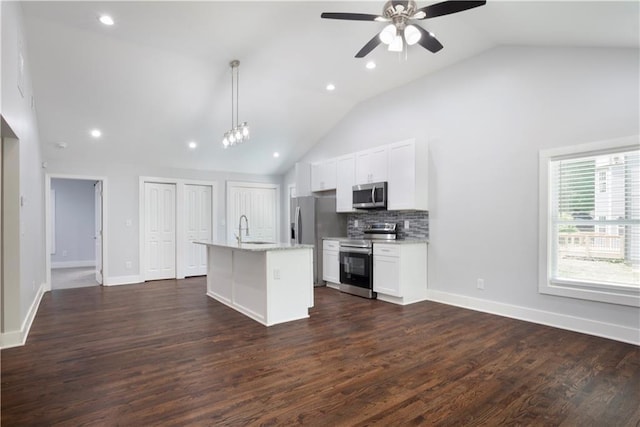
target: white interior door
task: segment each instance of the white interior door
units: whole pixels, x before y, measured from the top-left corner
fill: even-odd
[[[253,240],[258,240],[275,242],[279,240],[277,234],[277,188],[273,187],[263,187],[259,186],[253,187],[248,184],[243,185],[231,185],[228,189],[227,230],[227,238],[230,242],[235,241],[235,237],[238,233],[239,219],[242,214],[247,215],[249,226],[249,238]],[[243,220],[242,238],[245,239],[245,224]]]
[[[194,241],[203,241],[210,242],[212,238],[212,187],[205,185],[185,185],[185,220],[186,232],[185,249],[186,259],[185,276],[191,276],[206,275],[207,271],[207,258],[206,247],[202,245],[191,243]]]
[[[94,188],[95,224],[94,242],[95,248],[95,279],[99,284],[103,284],[103,265],[102,242],[103,238],[102,203],[102,198],[103,192],[102,185],[102,181],[96,181]]]
[[[176,278],[176,186],[172,184],[164,184],[145,182],[145,189],[145,280],[155,280]]]

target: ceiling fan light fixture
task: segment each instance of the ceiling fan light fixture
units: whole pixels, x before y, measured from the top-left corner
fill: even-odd
[[[388,49],[389,51],[394,52],[402,52],[403,50],[403,41],[402,37],[399,35],[394,38],[394,39],[390,45],[389,43]]]
[[[386,44],[387,45],[391,45],[397,37],[397,29],[395,25],[393,24],[389,24],[381,31],[379,36],[382,43]]]
[[[415,44],[420,40],[421,36],[421,34],[419,30],[413,25],[409,25],[405,28],[404,32],[404,36],[406,43],[410,46]]]

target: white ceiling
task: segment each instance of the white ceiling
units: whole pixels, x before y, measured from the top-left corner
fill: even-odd
[[[53,159],[112,161],[197,169],[221,170],[265,174],[282,174],[338,122],[356,103],[499,45],[640,47],[639,34],[640,3],[632,0],[620,2],[490,1],[482,7],[421,22],[445,45],[436,55],[412,45],[405,61],[379,46],[366,59],[356,59],[353,55],[383,27],[382,23],[328,20],[320,19],[321,11],[380,14],[385,1],[325,2],[296,1],[222,2],[23,2],[27,32],[25,36],[44,158]],[[231,126],[230,71],[228,64],[231,59],[240,59],[240,120],[251,124],[252,139],[243,145],[224,150],[221,145],[222,134]],[[96,20],[100,13],[112,14],[117,24],[107,28]],[[103,131],[103,137],[94,141],[87,132],[96,127]],[[365,69],[366,60],[376,60],[376,70]],[[330,81],[338,88],[331,94],[324,89]],[[196,150],[186,148],[190,140],[199,144]],[[67,149],[55,148],[60,141],[69,144]],[[277,160],[271,156],[276,150],[282,155]],[[419,8],[435,2],[418,2]]]

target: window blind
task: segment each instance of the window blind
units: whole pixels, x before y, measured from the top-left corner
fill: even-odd
[[[601,152],[569,158],[552,159],[550,163],[550,202],[551,280],[594,283],[640,287],[640,150]]]

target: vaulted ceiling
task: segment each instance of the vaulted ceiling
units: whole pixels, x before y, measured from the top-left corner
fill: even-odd
[[[445,47],[435,55],[417,46],[410,47],[405,58],[379,47],[363,60],[354,58],[355,53],[383,27],[384,23],[325,20],[320,18],[321,12],[355,12],[381,14],[384,1],[326,2],[295,1],[171,2],[23,2],[26,30],[25,43],[32,77],[40,137],[45,160],[108,161],[197,169],[224,170],[264,174],[282,174],[348,112],[361,101],[499,45],[639,47],[639,2],[488,1],[486,6],[420,22],[435,35]],[[239,119],[250,123],[252,134],[250,142],[225,150],[221,147],[222,134],[231,126],[231,77],[229,63],[233,58],[241,61]],[[106,27],[96,20],[102,12],[113,16],[116,25]],[[89,129],[98,128],[104,133],[99,139],[90,138]],[[371,59],[378,65],[371,71],[364,66]],[[329,81],[337,87],[332,93],[324,89]],[[197,148],[189,150],[187,143],[197,142]],[[435,2],[418,2],[419,7]],[[56,148],[62,141],[68,148]]]

